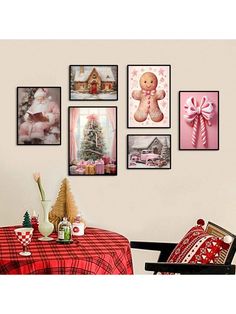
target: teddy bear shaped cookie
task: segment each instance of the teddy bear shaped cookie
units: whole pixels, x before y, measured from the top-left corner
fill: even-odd
[[[158,100],[162,100],[165,96],[165,90],[156,90],[158,84],[158,80],[155,74],[151,72],[146,72],[141,75],[139,83],[140,83],[141,90],[134,90],[132,93],[132,97],[136,100],[140,100],[139,105],[137,110],[134,115],[135,120],[138,122],[144,122],[147,118],[149,114],[152,121],[156,122],[160,122],[164,117],[164,116],[158,105]]]

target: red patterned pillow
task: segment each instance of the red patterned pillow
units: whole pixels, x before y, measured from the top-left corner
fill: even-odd
[[[175,248],[172,252],[167,261],[167,262],[172,263],[199,263],[203,264],[214,263],[216,262],[222,249],[223,240],[212,235],[207,234],[204,230],[202,226],[204,225],[204,220],[198,220],[198,225],[190,229],[187,233]]]

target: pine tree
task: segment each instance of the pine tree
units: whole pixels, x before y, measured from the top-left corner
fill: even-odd
[[[100,158],[104,155],[105,151],[105,146],[102,128],[99,121],[98,122],[98,118],[96,115],[92,114],[87,117],[88,121],[85,126],[84,129],[84,133],[83,131],[84,136],[83,140],[81,144],[80,157],[80,159],[87,160],[96,160]]]
[[[170,152],[169,148],[167,144],[167,140],[166,136],[164,142],[161,152],[161,155],[167,162],[170,158]]]
[[[24,228],[28,228],[32,227],[31,224],[30,220],[30,216],[27,210],[24,215],[24,219],[22,225]]]
[[[49,214],[49,219],[54,225],[55,230],[57,231],[57,229],[58,225],[63,218],[63,217],[67,217],[70,222],[73,223],[78,213],[78,209],[75,203],[74,198],[71,191],[69,182],[67,178],[66,178],[62,181],[61,185],[56,201],[50,213]]]
[[[35,91],[36,93],[37,88],[26,88],[24,91],[23,95],[22,93],[22,97],[20,100],[18,108],[18,125],[19,125],[24,122],[24,116],[27,111],[32,104],[34,97]]]

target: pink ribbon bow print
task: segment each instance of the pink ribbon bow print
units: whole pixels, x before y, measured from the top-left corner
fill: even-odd
[[[201,104],[198,107],[197,102],[195,97],[189,97],[186,102],[185,106],[185,112],[184,119],[193,126],[192,139],[192,144],[195,148],[196,147],[197,140],[198,126],[199,119],[200,121],[200,128],[202,141],[204,146],[207,146],[207,135],[205,121],[205,119],[210,127],[211,125],[211,121],[214,115],[214,108],[212,103],[208,100],[207,96],[203,96],[201,100]]]

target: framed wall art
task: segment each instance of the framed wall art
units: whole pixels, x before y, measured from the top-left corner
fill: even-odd
[[[128,128],[170,128],[171,120],[170,104],[171,102],[171,66],[162,64],[163,65],[128,65],[127,68],[127,124]]]
[[[136,134],[134,135],[127,135],[127,168],[130,169],[171,169],[171,135],[161,134]]]
[[[118,65],[70,65],[69,70],[69,99],[77,101],[77,100],[88,101],[97,101],[101,100],[103,101],[118,100]]]
[[[108,176],[117,175],[117,107],[111,106],[95,107],[87,106],[68,107],[69,125],[69,149],[68,154],[69,159],[68,161],[69,175],[99,175]]]
[[[219,150],[219,91],[180,91],[179,94],[179,150]]]
[[[61,145],[61,87],[34,87],[17,87],[17,145]]]

